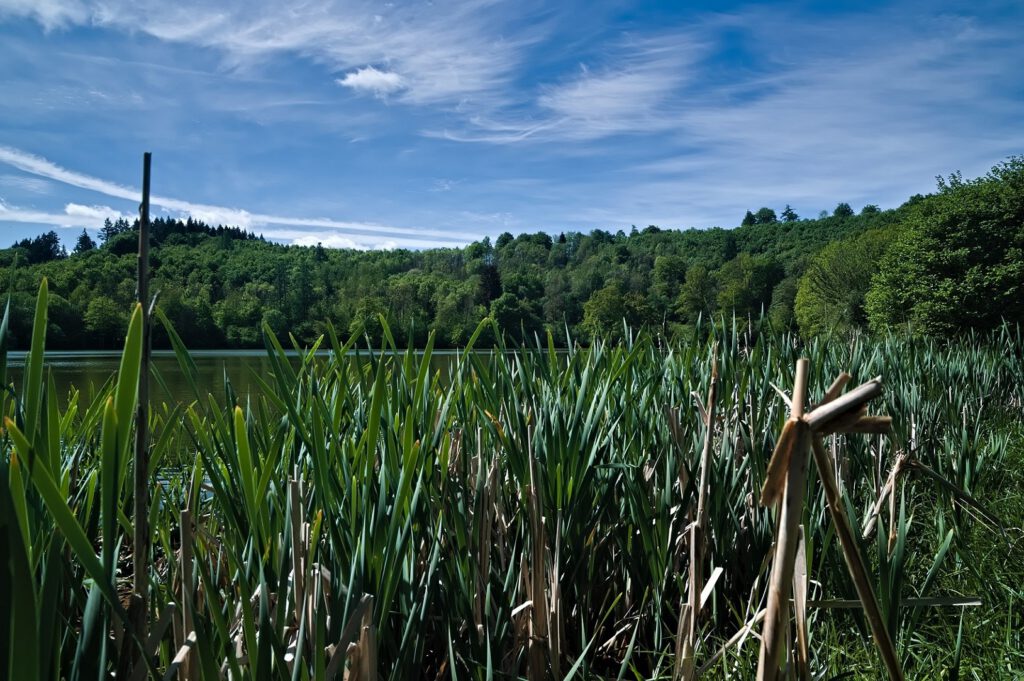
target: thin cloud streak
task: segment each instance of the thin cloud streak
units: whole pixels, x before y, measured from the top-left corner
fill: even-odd
[[[163,197],[154,195],[150,198],[152,204],[170,211],[177,211],[208,223],[234,225],[253,232],[270,225],[329,229],[334,233],[344,233],[361,236],[382,235],[403,241],[435,245],[468,243],[476,239],[475,235],[459,232],[399,227],[362,222],[344,221],[327,218],[304,218],[252,213],[244,210]],[[142,194],[139,190],[66,169],[43,158],[10,147],[0,146],[0,162],[31,174],[112,197],[136,202]]]
[[[415,249],[445,247],[453,247],[459,244],[400,236],[376,237],[359,234],[275,228],[271,226],[258,232],[266,238],[301,246],[312,246],[321,245],[333,248],[346,248],[360,250],[388,250],[400,248],[411,248]],[[105,219],[132,218],[109,208],[109,213],[99,210],[87,210],[95,207],[77,206],[71,203],[64,214],[60,214],[9,206],[0,201],[0,223],[19,223],[66,229],[99,229]]]
[[[29,210],[8,206],[0,202],[0,222],[20,223],[62,228],[89,229],[97,229],[102,223],[102,219],[98,220],[92,216],[69,214],[54,214],[41,211]]]

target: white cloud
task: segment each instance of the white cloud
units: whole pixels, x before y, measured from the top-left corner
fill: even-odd
[[[108,206],[96,205],[89,206],[73,203],[67,203],[64,210],[66,215],[76,217],[93,220],[99,223],[108,218],[115,220],[120,218],[133,219],[132,217]]]
[[[325,247],[344,249],[351,249],[364,250],[367,248],[355,240],[345,236],[333,234],[324,235],[308,234],[292,238],[291,244],[301,246],[312,246],[321,245]]]
[[[10,206],[0,201],[0,222],[10,222],[62,228],[72,228],[79,229],[84,228],[95,229],[102,225],[102,219],[98,223],[95,218],[88,216],[60,214],[53,214],[41,211]]]
[[[358,91],[368,91],[380,98],[406,88],[401,76],[397,73],[389,71],[381,71],[372,66],[368,66],[348,73],[343,78],[335,80],[338,84]]]
[[[323,228],[304,229],[292,228],[283,228],[271,225],[266,229],[258,230],[264,237],[278,241],[301,246],[314,246],[318,244],[333,248],[349,248],[359,250],[390,250],[398,248],[428,248],[441,246],[450,247],[457,245],[452,243],[440,243],[435,240],[404,236],[384,236],[343,233]]]

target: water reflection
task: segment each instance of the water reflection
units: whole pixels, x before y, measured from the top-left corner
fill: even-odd
[[[261,390],[257,377],[266,382],[272,382],[270,362],[265,351],[259,350],[243,351],[193,351],[191,355],[197,370],[197,384],[202,392],[211,392],[219,403],[225,403],[224,378],[228,378],[235,393],[241,401]],[[120,362],[120,353],[115,351],[102,352],[92,351],[47,352],[45,366],[51,371],[60,399],[64,401],[73,386],[80,391],[82,400],[91,401],[116,372]],[[166,402],[172,404],[193,399],[185,374],[181,371],[176,357],[172,351],[153,351],[153,365],[161,380],[151,380],[151,403]],[[19,391],[26,353],[8,353],[8,382],[13,381]],[[431,359],[432,369],[446,371],[456,355],[456,351],[436,351]],[[297,353],[290,353],[290,357],[296,364],[299,360]],[[369,357],[365,351],[357,356],[364,360]]]

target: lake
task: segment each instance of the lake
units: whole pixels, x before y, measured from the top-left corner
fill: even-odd
[[[255,376],[270,382],[271,366],[265,350],[199,350],[190,352],[198,371],[197,383],[202,391],[212,392],[219,402],[224,403],[223,379],[226,375],[236,393],[241,399],[260,388]],[[45,365],[51,371],[62,403],[73,385],[80,391],[82,400],[90,401],[118,369],[121,353],[117,351],[51,351],[46,353]],[[188,385],[172,350],[152,352],[153,365],[163,379],[164,386],[152,379],[150,384],[151,401],[175,403],[192,399]],[[8,357],[8,381],[13,381],[19,392],[26,352],[9,352]],[[430,361],[434,369],[447,370],[458,351],[452,350],[435,350]],[[289,356],[298,361],[298,354],[292,351]],[[358,356],[365,358],[369,355],[363,350]],[[325,359],[330,352],[321,353]]]

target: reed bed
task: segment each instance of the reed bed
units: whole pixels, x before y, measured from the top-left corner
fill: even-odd
[[[273,368],[258,394],[239,400],[228,381],[215,389],[194,384],[195,369],[181,340],[167,328],[193,392],[189,403],[151,406],[148,521],[147,618],[140,632],[128,613],[137,560],[133,560],[133,422],[142,349],[141,307],[132,316],[120,370],[93,402],[56,394],[45,365],[46,286],[43,282],[23,384],[6,390],[0,471],[0,542],[5,554],[0,601],[0,668],[12,679],[176,678],[181,679],[558,679],[754,678],[776,528],[776,511],[758,505],[769,461],[790,411],[780,389],[793,384],[798,358],[807,357],[808,401],[818,403],[837,374],[848,371],[857,383],[882,375],[886,389],[871,408],[893,418],[890,435],[840,434],[823,439],[847,516],[900,663],[912,679],[961,668],[974,622],[1001,617],[991,609],[1021,606],[1008,572],[972,576],[971,569],[1020,555],[1020,533],[989,507],[1020,437],[1022,345],[1019,329],[941,344],[895,336],[804,342],[791,335],[737,324],[696,328],[690,338],[666,342],[640,334],[619,343],[556,351],[549,339],[528,347],[467,348],[445,373],[430,371],[431,344],[422,351],[361,347],[358,335],[344,343],[332,332],[294,361],[266,329],[267,354]],[[796,623],[781,622],[791,640],[774,675],[877,678],[884,668],[871,641],[814,468],[797,511],[801,541],[796,560]],[[1008,650],[993,663],[1020,674],[1021,657]],[[0,376],[6,381],[5,318],[0,334]]]

